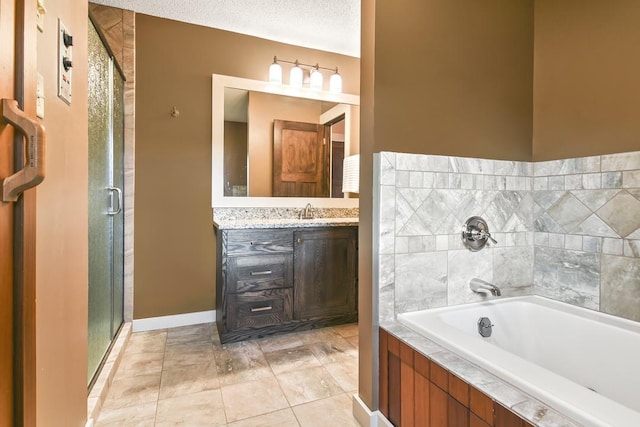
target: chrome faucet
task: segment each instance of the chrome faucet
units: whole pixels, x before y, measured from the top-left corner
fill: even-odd
[[[501,292],[499,288],[493,284],[487,282],[477,278],[472,278],[469,283],[470,289],[474,292],[483,294],[488,293],[494,296],[501,296]]]
[[[308,203],[304,209],[300,211],[300,215],[299,218],[302,219],[312,219],[314,218],[313,214],[313,210],[311,204],[312,203]]]

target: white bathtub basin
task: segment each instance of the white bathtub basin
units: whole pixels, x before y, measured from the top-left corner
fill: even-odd
[[[533,296],[500,299],[484,302],[406,313],[398,315],[399,322],[496,375],[565,415],[587,426],[605,426],[626,427],[640,426],[640,323],[627,320],[540,297]],[[478,334],[477,323],[480,317],[489,317],[493,325],[491,338],[483,338]]]

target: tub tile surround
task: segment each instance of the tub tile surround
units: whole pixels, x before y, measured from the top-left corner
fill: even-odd
[[[469,280],[474,277],[496,284],[505,296],[535,294],[634,320],[640,320],[640,217],[640,152],[541,162],[522,162],[383,152],[375,155],[379,174],[377,187],[379,315],[380,321],[393,321],[397,313],[477,301],[485,298],[468,290]],[[470,252],[461,245],[460,233],[463,222],[475,215],[484,217],[497,243],[477,252]]]

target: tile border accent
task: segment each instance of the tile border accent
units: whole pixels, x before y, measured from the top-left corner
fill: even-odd
[[[194,325],[206,323],[211,323],[215,322],[216,316],[216,310],[210,310],[208,311],[196,312],[148,318],[136,319],[132,320],[132,332],[140,332],[177,327]]]

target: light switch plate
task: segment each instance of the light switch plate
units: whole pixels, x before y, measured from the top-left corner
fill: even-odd
[[[65,35],[70,36],[65,26],[59,18],[58,23],[58,96],[67,103],[71,105],[72,93],[72,45],[65,45]]]

